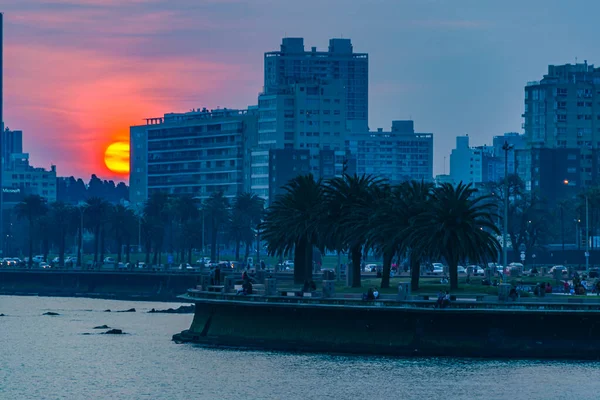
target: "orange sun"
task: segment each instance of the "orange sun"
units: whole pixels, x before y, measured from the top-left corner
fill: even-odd
[[[105,164],[109,170],[115,173],[120,174],[125,174],[129,173],[130,167],[129,163],[130,157],[130,143],[118,141],[113,143],[108,146],[105,152],[104,159]]]

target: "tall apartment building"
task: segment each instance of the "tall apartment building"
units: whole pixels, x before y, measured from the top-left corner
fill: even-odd
[[[391,183],[397,183],[408,180],[416,180],[433,181],[433,135],[429,133],[415,133],[413,120],[406,121],[392,121],[391,131],[385,132],[380,128],[376,132],[354,133],[350,134],[346,141],[347,148],[356,159],[356,171],[359,175],[364,174],[369,174],[385,178]]]
[[[23,136],[23,132],[19,130],[11,130],[7,128],[2,132],[2,159],[4,164],[2,168],[6,169],[10,166],[12,154],[23,154],[23,147],[22,142]]]
[[[145,125],[130,127],[131,154],[130,159],[130,202],[139,203],[145,201],[154,191],[163,191],[173,194],[188,194],[206,199],[214,192],[222,191],[226,197],[235,197],[238,193],[249,190],[250,162],[250,149],[256,146],[258,113],[255,107],[244,110],[221,109],[213,110],[199,109],[184,113],[171,113],[158,118],[148,118]]]
[[[29,154],[23,153],[21,154],[11,154],[10,159],[3,173],[3,194],[6,200],[7,206],[11,206],[15,203],[21,200],[24,196],[35,194],[45,198],[48,203],[55,202],[57,197],[57,185],[56,166],[52,165],[50,169],[32,167],[29,162]]]
[[[344,89],[346,113],[349,130],[355,132],[363,132],[368,130],[368,53],[354,53],[352,44],[350,39],[330,39],[328,51],[317,51],[316,47],[312,47],[310,51],[304,51],[304,38],[283,38],[280,51],[268,52],[264,54],[264,93],[269,95],[296,83],[314,80],[329,82],[335,80],[339,81]]]
[[[326,82],[307,79],[306,81],[293,83],[259,96],[258,138],[256,146],[252,152],[251,190],[266,200],[275,189],[270,187],[282,184],[281,180],[276,182],[269,175],[273,168],[277,168],[277,163],[288,163],[292,160],[269,156],[273,150],[308,150],[308,170],[318,178],[328,178],[342,173],[346,159],[345,140],[347,133],[346,98],[345,89],[339,80]],[[297,170],[304,170],[304,160],[298,159]],[[290,165],[280,167],[288,169]]]
[[[527,186],[533,190],[541,190],[542,182],[546,182],[546,187],[555,187],[548,182],[554,182],[558,185],[564,185],[565,176],[576,173],[577,177],[568,181],[571,187],[576,188],[587,187],[598,181],[600,174],[599,154],[600,142],[600,69],[586,63],[581,64],[549,65],[548,72],[541,81],[528,82],[525,88],[524,128],[528,151],[519,152],[519,168]],[[574,155],[564,149],[578,150],[580,155],[576,157],[579,162],[578,166],[572,166]],[[543,193],[547,197],[555,197],[565,193]],[[541,153],[534,149],[549,149],[554,151],[545,151]],[[555,165],[538,163],[543,159]],[[544,176],[551,173],[554,176]]]

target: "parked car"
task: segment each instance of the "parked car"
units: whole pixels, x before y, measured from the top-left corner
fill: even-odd
[[[483,268],[479,266],[475,265],[471,265],[468,267],[471,267],[473,271],[473,276],[484,276],[485,273]]]
[[[458,274],[461,274],[466,275],[466,268],[463,266],[457,266],[457,270]]]
[[[568,271],[568,269],[564,266],[560,265],[556,265],[551,268],[549,272],[551,273],[549,274],[554,274],[557,270],[561,271],[562,274],[566,274]]]
[[[44,269],[51,268],[51,267],[52,266],[47,263],[42,261],[42,262],[39,263],[39,267]]]
[[[378,266],[377,264],[368,264],[365,266],[365,270],[369,272],[377,272]]]
[[[42,255],[38,255],[34,256],[32,260],[34,264],[35,263],[39,263],[38,264],[44,261],[44,256]]]
[[[113,264],[115,263],[115,259],[111,257],[105,257],[103,262],[106,264]]]
[[[433,263],[432,266],[432,274],[437,275],[442,275],[444,272],[444,265],[440,263]]]
[[[179,265],[177,269],[182,270],[186,270],[191,271],[189,270],[194,270],[194,266],[193,268],[189,263],[183,263]]]

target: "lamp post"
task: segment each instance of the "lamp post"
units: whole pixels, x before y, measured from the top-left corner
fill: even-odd
[[[84,213],[87,208],[87,204],[83,202],[79,202],[78,207],[78,209],[80,213],[80,223],[79,242],[77,258],[77,262],[78,266],[82,267],[82,260],[83,238],[83,229],[84,225],[83,222]]]
[[[506,268],[507,264],[507,242],[508,220],[509,189],[508,186],[508,152],[513,149],[514,145],[509,144],[506,140],[502,147],[505,153],[505,166],[504,170],[505,190],[504,218],[503,241],[503,267]]]
[[[585,254],[586,262],[586,273],[590,274],[589,273],[589,259],[590,255],[589,250],[589,243],[590,239],[589,232],[589,198],[587,193],[584,193],[585,200],[586,230],[585,244],[586,248]],[[566,186],[570,183],[569,182],[566,178],[563,182]]]

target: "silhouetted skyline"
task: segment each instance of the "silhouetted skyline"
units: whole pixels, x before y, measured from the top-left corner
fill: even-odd
[[[25,146],[36,165],[57,164],[60,176],[97,174],[103,178],[114,177],[103,164],[103,153],[111,142],[129,139],[129,126],[140,123],[142,118],[198,107],[214,108],[221,106],[241,108],[255,104],[262,85],[263,53],[277,49],[283,36],[305,37],[305,45],[325,49],[329,37],[351,37],[356,51],[370,53],[369,128],[387,127],[392,119],[414,119],[423,131],[435,132],[434,174],[440,173],[457,135],[468,134],[474,145],[491,143],[492,137],[511,131],[522,132],[523,88],[527,81],[541,78],[549,64],[574,63],[576,58],[600,65],[600,59],[594,59],[597,31],[595,17],[600,5],[592,1],[579,1],[576,6],[556,0],[506,1],[502,2],[410,0],[300,2],[259,0],[251,1],[178,0],[174,2],[146,0],[0,0],[0,10],[5,11],[5,122],[11,129],[23,129]]]

